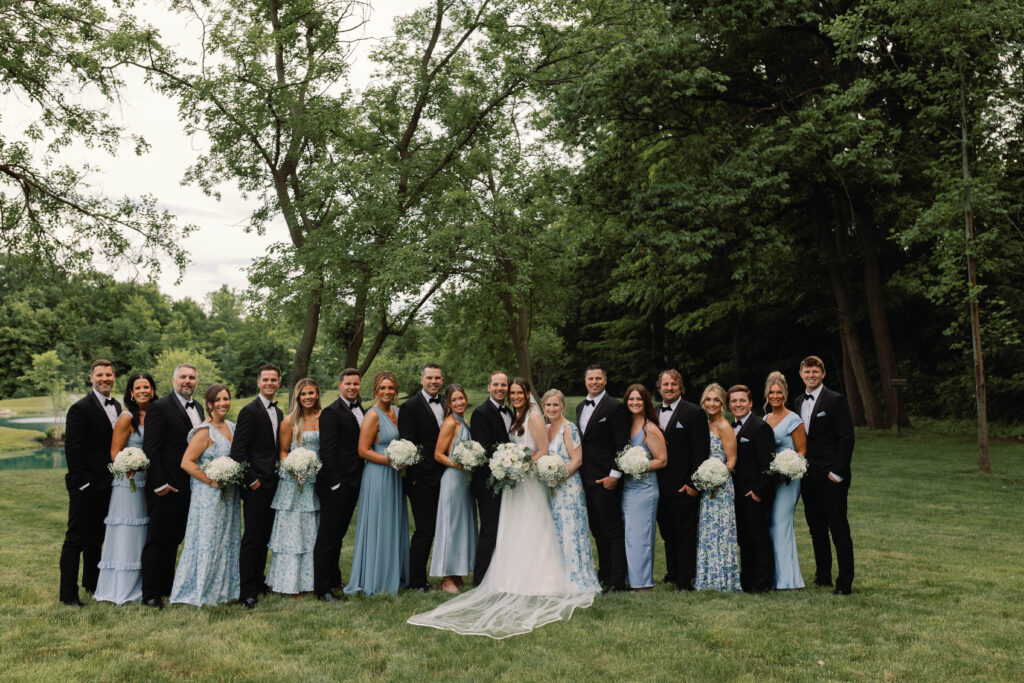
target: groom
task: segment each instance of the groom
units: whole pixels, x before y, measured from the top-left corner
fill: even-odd
[[[472,412],[470,430],[473,438],[485,449],[488,459],[492,456],[497,445],[509,441],[509,431],[513,417],[505,404],[509,382],[507,374],[501,371],[491,373],[487,387],[489,397]],[[474,585],[480,585],[488,569],[496,544],[501,498],[487,487],[488,472],[486,463],[473,473],[470,484],[471,493],[478,507],[480,526],[474,568]]]
[[[110,462],[110,445],[114,426],[122,406],[110,396],[115,380],[114,370],[110,361],[100,359],[93,362],[90,374],[91,391],[69,408],[66,419],[65,453],[68,470],[64,480],[69,497],[68,522],[59,562],[60,574],[59,599],[63,604],[74,607],[83,607],[79,597],[78,573],[80,555],[83,561],[82,585],[90,594],[96,590],[99,573],[98,564],[105,532],[104,520],[108,512],[112,478],[107,466]]]
[[[847,513],[847,503],[851,477],[851,461],[855,438],[850,408],[844,396],[823,386],[825,371],[823,362],[818,356],[809,356],[800,363],[800,374],[805,386],[805,393],[796,397],[793,408],[803,421],[807,434],[807,472],[801,481],[801,490],[816,563],[815,586],[832,586],[832,559],[829,534],[835,546],[839,569],[834,592],[840,595],[850,594],[854,575],[854,554]]]
[[[622,512],[622,489],[619,485],[622,473],[616,469],[615,457],[629,440],[630,416],[624,404],[606,393],[607,376],[602,366],[593,363],[585,371],[585,382],[588,392],[587,398],[577,406],[577,422],[581,431],[582,451],[581,477],[583,482],[590,527],[596,542],[598,554],[598,579],[606,587],[606,592],[625,591],[627,571],[624,538],[625,533]]]

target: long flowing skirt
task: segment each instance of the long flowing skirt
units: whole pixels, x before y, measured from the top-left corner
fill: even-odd
[[[226,500],[221,499],[221,490],[193,479],[188,518],[183,548],[175,574],[170,602],[197,605],[212,605],[238,599],[240,590],[239,558],[241,542],[241,506],[238,486],[227,488]]]
[[[296,594],[313,590],[313,553],[319,522],[319,503],[315,491],[315,477],[304,483],[301,492],[299,484],[291,476],[282,476],[271,506],[276,511],[269,544],[272,555],[266,578],[268,584],[275,593]]]
[[[774,552],[774,588],[779,589],[795,589],[804,588],[805,584],[800,571],[794,523],[794,511],[800,492],[800,480],[780,484],[773,502],[770,531]]]
[[[439,501],[430,571],[430,576],[466,576],[473,570],[476,548],[476,512],[470,489],[470,473],[452,468],[446,468],[440,481]]]
[[[107,601],[119,605],[142,600],[141,555],[147,533],[148,515],[145,490],[146,474],[143,470],[135,474],[136,491],[132,493],[128,480],[114,480],[107,516],[104,520],[106,527],[101,559],[98,565],[100,571],[94,599],[98,601]]]
[[[738,549],[734,489],[733,481],[729,479],[717,489],[715,498],[706,493],[701,496],[698,535],[697,572],[694,586],[698,590],[741,591],[739,575]]]
[[[629,580],[632,589],[654,587],[653,568],[654,552],[656,540],[656,522],[658,503],[660,495],[656,477],[653,473],[649,473],[639,480],[629,477],[624,483],[622,504],[625,532],[625,547]]]
[[[353,560],[349,583],[343,591],[347,594],[363,593],[367,595],[386,593],[395,594],[409,583],[409,527],[401,474],[391,467],[367,462],[362,473]]]

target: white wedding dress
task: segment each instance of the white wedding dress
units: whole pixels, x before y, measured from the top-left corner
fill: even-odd
[[[564,563],[549,505],[547,488],[531,470],[515,488],[503,492],[495,550],[487,573],[479,586],[446,602],[429,612],[416,615],[407,620],[411,624],[449,630],[468,635],[483,635],[498,639],[526,633],[547,623],[570,618],[575,608],[591,606],[595,590],[580,588],[571,582]],[[522,437],[512,436],[513,441],[534,450],[534,442],[527,428]]]

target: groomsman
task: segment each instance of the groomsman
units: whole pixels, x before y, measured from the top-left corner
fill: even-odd
[[[772,504],[776,481],[768,472],[774,453],[774,433],[771,427],[752,412],[751,390],[745,385],[734,385],[728,392],[730,410],[735,417],[733,425],[737,440],[737,458],[734,474],[736,519],[741,561],[740,581],[742,590],[748,593],[759,593],[771,590],[774,559],[770,530]]]
[[[260,394],[239,412],[231,449],[231,458],[249,466],[246,475],[246,487],[242,489],[244,527],[239,558],[240,584],[240,600],[246,609],[255,609],[259,595],[267,591],[264,572],[267,560],[267,548],[274,521],[274,511],[271,507],[278,483],[276,468],[279,458],[278,431],[283,415],[274,398],[280,386],[280,370],[276,365],[266,364],[258,368],[257,385]]]
[[[488,458],[492,456],[496,445],[509,441],[509,431],[512,421],[512,415],[505,403],[509,382],[508,375],[500,370],[491,374],[487,387],[489,397],[472,412],[470,430],[473,438],[486,450]],[[474,585],[479,585],[488,569],[496,544],[501,499],[487,487],[487,470],[485,465],[471,477],[470,489],[477,506],[480,523],[474,569]]]
[[[598,554],[598,579],[606,587],[606,592],[626,591],[627,568],[624,541],[625,532],[622,514],[622,489],[619,485],[622,473],[616,469],[615,457],[629,440],[630,415],[624,404],[606,393],[607,375],[600,365],[593,364],[586,369],[585,382],[588,392],[587,398],[577,406],[577,421],[581,433],[582,451],[581,476],[583,483],[591,532],[595,538]]]
[[[832,557],[829,536],[835,546],[838,568],[834,592],[843,596],[851,593],[854,574],[854,552],[847,515],[848,492],[851,478],[851,462],[855,438],[850,408],[844,396],[823,386],[826,368],[818,356],[809,356],[800,363],[800,374],[805,386],[805,393],[796,397],[792,408],[803,420],[807,435],[807,455],[808,471],[801,481],[801,493],[813,546],[816,566],[815,586],[831,586]]]
[[[190,502],[191,485],[189,476],[181,467],[182,457],[187,447],[189,432],[204,421],[204,407],[192,399],[197,385],[197,370],[192,364],[181,364],[175,368],[171,381],[173,391],[151,404],[147,412],[142,448],[151,462],[147,473],[146,492],[149,521],[142,559],[143,605],[162,609],[162,596],[169,596],[172,591],[178,547],[184,539]]]
[[[398,422],[400,437],[419,446],[423,460],[418,464],[408,467],[404,479],[404,488],[409,501],[415,527],[410,541],[410,588],[423,592],[431,590],[427,577],[427,563],[434,537],[441,477],[445,468],[434,459],[435,447],[444,415],[443,400],[439,393],[443,384],[443,376],[441,366],[429,362],[421,372],[421,390],[407,399],[399,411]]]
[[[360,428],[364,414],[359,397],[361,378],[358,369],[346,368],[340,373],[338,385],[339,398],[323,410],[319,420],[320,436],[320,457],[323,465],[315,484],[320,503],[320,520],[314,550],[314,592],[318,599],[328,602],[340,601],[331,591],[343,587],[339,564],[340,552],[344,536],[350,524],[358,499],[364,462],[357,450]]]
[[[674,368],[662,372],[657,379],[662,402],[658,411],[660,426],[665,436],[668,459],[666,467],[657,471],[660,494],[658,509],[658,524],[665,546],[667,571],[663,581],[673,583],[679,590],[692,590],[696,574],[697,532],[699,509],[699,492],[693,485],[692,474],[710,455],[710,435],[705,412],[696,405],[681,399],[684,388],[681,374]]]
[[[65,455],[68,469],[64,482],[69,495],[68,523],[59,561],[60,575],[59,598],[64,605],[81,608],[78,579],[79,557],[83,559],[82,585],[89,594],[95,592],[99,573],[98,567],[105,530],[104,520],[109,506],[112,476],[108,468],[113,427],[121,410],[120,404],[110,396],[115,380],[114,370],[110,361],[99,359],[92,363],[90,374],[91,391],[69,408],[66,419]]]

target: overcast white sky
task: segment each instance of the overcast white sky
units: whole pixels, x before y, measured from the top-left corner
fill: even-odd
[[[110,196],[152,194],[183,223],[195,224],[200,227],[184,242],[192,260],[181,284],[175,284],[177,273],[169,263],[159,278],[160,290],[176,299],[191,297],[203,305],[206,294],[225,284],[240,290],[247,285],[245,268],[271,244],[287,238],[283,226],[264,235],[246,234],[243,230],[250,208],[243,202],[234,186],[223,186],[221,202],[206,196],[195,186],[181,186],[185,170],[203,149],[204,139],[186,136],[177,118],[177,106],[173,101],[157,93],[144,83],[140,73],[127,73],[128,86],[122,94],[122,103],[112,114],[131,132],[142,135],[152,147],[148,154],[138,158],[128,148],[115,158],[100,151],[89,151],[88,161],[103,171],[90,178],[96,189]],[[188,27],[180,17],[167,13],[163,1],[137,5],[139,15],[160,29],[166,44],[177,45],[184,50],[194,44],[195,27]],[[367,37],[376,38],[391,34],[393,17],[410,12],[423,3],[418,0],[375,0],[366,30]],[[373,66],[366,57],[367,41],[353,66],[352,86],[358,89],[369,79]],[[5,125],[17,120],[17,103],[9,99],[2,105]]]

